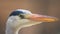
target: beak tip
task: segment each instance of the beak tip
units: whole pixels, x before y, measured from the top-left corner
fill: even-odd
[[[58,18],[53,18],[52,22],[55,22],[59,20]]]

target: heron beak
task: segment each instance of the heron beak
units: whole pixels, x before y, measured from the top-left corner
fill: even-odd
[[[57,18],[49,16],[43,15],[34,14],[30,15],[29,19],[35,21],[46,22],[53,22],[59,20]]]

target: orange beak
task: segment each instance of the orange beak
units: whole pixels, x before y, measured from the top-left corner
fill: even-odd
[[[57,18],[49,16],[44,15],[32,14],[29,19],[35,21],[46,22],[53,22],[59,20]]]

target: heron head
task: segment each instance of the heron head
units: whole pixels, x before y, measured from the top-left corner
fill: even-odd
[[[37,24],[44,22],[49,22],[49,23],[59,20],[55,17],[53,17],[44,15],[34,14],[30,12],[32,11],[21,9],[16,9],[18,10],[14,10],[10,15],[11,16],[17,16],[21,19],[19,20],[22,21],[23,25],[26,26],[28,25],[29,26]]]

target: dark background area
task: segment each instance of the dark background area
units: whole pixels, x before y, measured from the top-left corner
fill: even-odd
[[[45,15],[54,16],[60,19],[60,0],[0,0],[0,34],[5,34],[5,27],[6,21],[8,17],[8,16],[12,11],[13,10],[21,8],[22,9],[27,9],[31,11],[33,12],[31,13],[36,13]],[[43,23],[33,26],[25,28],[22,28],[19,32],[19,34],[60,34],[60,20],[56,22],[47,23]]]

